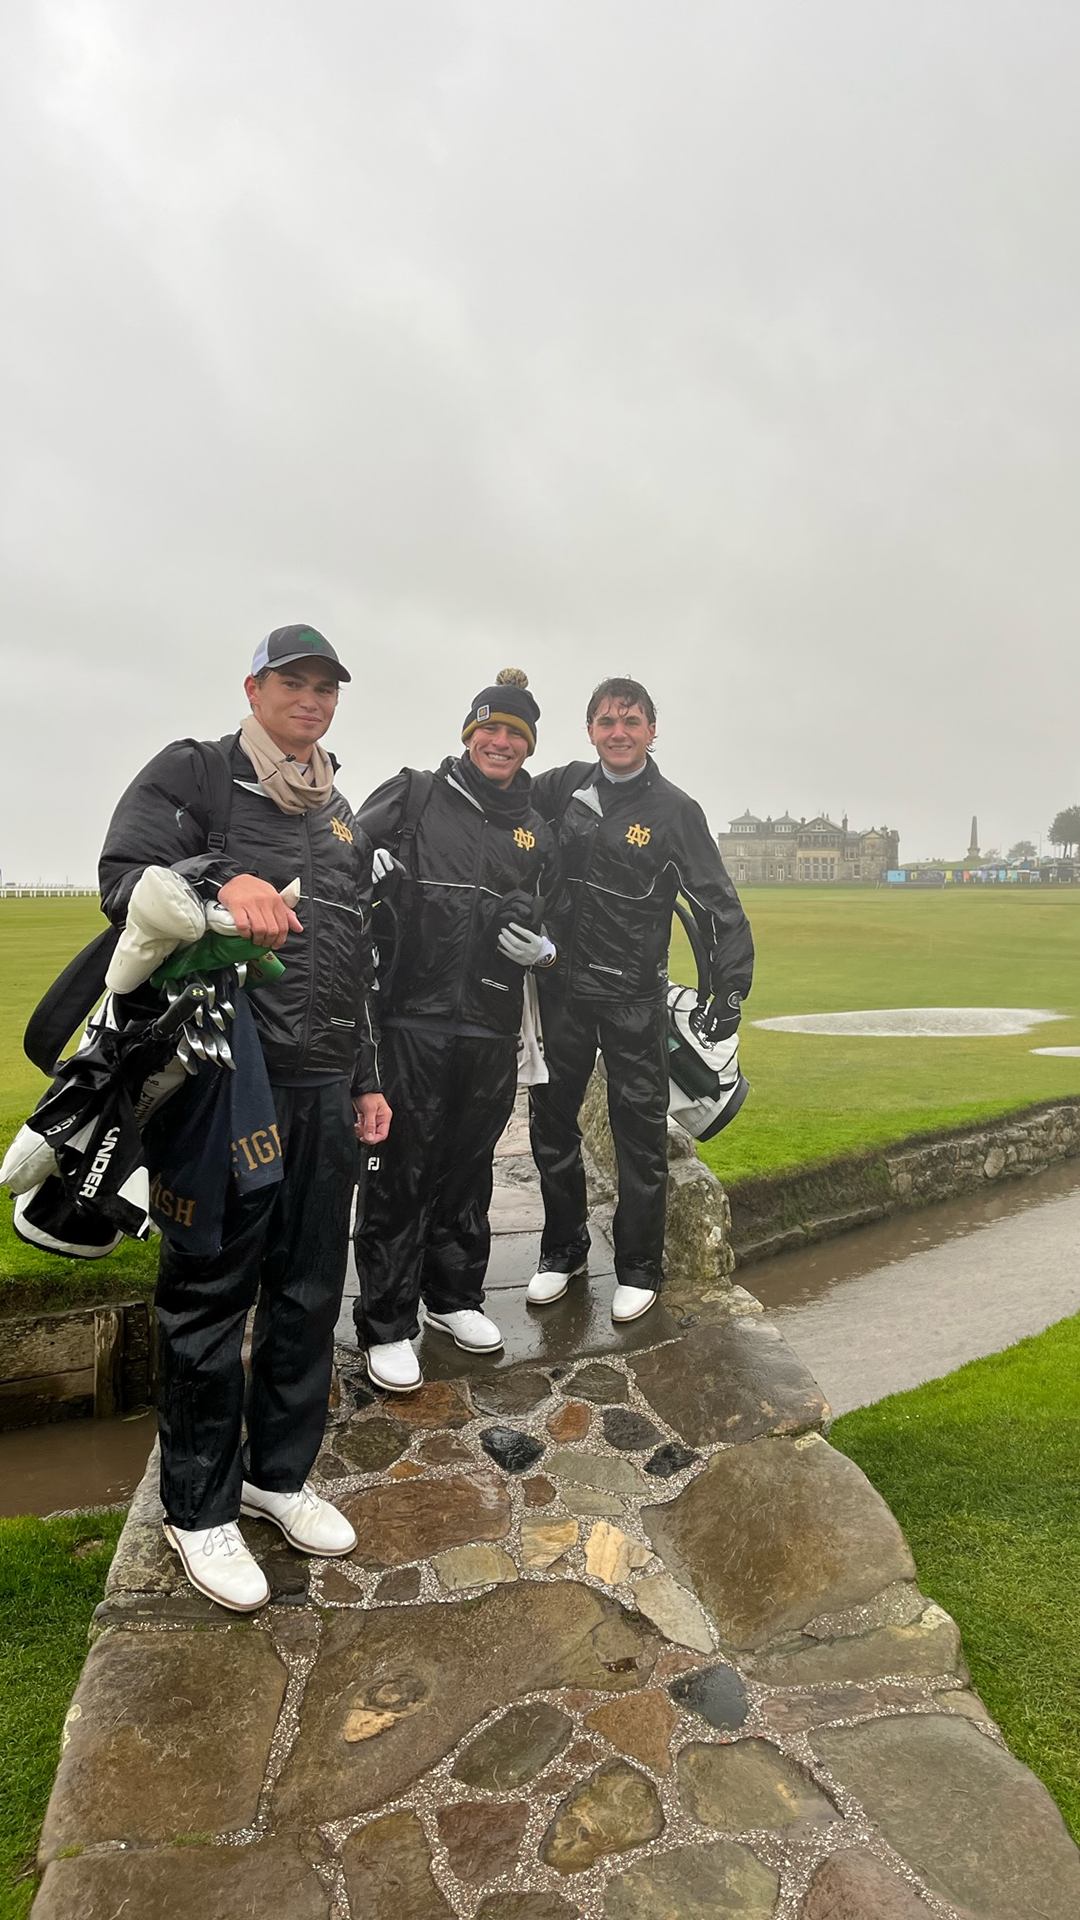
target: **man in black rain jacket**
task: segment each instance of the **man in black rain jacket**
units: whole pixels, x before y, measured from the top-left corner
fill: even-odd
[[[585,1272],[590,1239],[578,1113],[600,1046],[607,1074],[609,1111],[619,1171],[619,1201],[613,1222],[617,1286],[611,1308],[615,1321],[633,1320],[652,1305],[661,1286],[667,1179],[666,1126],[669,1081],[666,1008],[667,960],[673,905],[680,893],[691,905],[708,956],[712,994],[703,1031],[709,1041],[734,1034],[752,978],[753,948],[749,926],[700,806],[662,776],[649,758],[657,716],[647,689],[630,679],[609,679],[596,688],[587,710],[588,732],[600,758],[545,772],[532,783],[537,808],[557,829],[561,891],[548,916],[558,959],[543,977],[540,996],[549,1082],[530,1091],[530,1132],[546,1209],[541,1258],[526,1295],[531,1305],[547,1305],[565,1294],[569,1280]]]
[[[248,939],[280,951],[285,976],[251,994],[251,1003],[273,1095],[282,1162],[280,1183],[243,1196],[230,1189],[218,1255],[197,1256],[163,1236],[157,1294],[161,1487],[167,1534],[194,1585],[234,1611],[252,1611],[268,1598],[267,1584],[235,1525],[241,1511],[272,1520],[301,1551],[338,1556],[356,1545],[352,1525],[305,1484],[323,1437],[331,1377],[334,1333],[346,1269],[350,1210],[357,1172],[357,1138],[372,1145],[386,1136],[390,1113],[379,1087],[376,1038],[371,1016],[371,848],[334,781],[336,765],[318,744],[333,718],[341,682],[351,678],[325,639],[309,627],[278,628],[259,646],[245,688],[252,712],[237,734],[220,743],[232,780],[227,831],[210,833],[213,812],[204,755],[191,740],[167,746],[133,781],[115,808],[98,869],[104,911],[121,924],[134,886],[147,865],[171,866],[205,902],[221,900]],[[248,1458],[240,1459],[245,1390],[241,1351],[247,1312],[257,1301],[247,1396]],[[294,913],[281,894],[296,878],[301,889]],[[184,1092],[174,1095],[181,1120]]]
[[[500,1330],[481,1309],[489,1250],[493,1151],[513,1107],[525,969],[549,961],[554,951],[539,929],[540,891],[550,878],[552,835],[531,805],[531,782],[521,763],[534,750],[539,709],[518,670],[509,669],[476,697],[463,725],[464,754],[446,758],[434,774],[405,769],[373,793],[357,817],[377,847],[376,862],[385,870],[394,854],[404,870],[393,879],[398,927],[393,968],[380,1010],[382,1074],[395,1117],[391,1138],[372,1174],[354,1244],[360,1285],[355,1324],[372,1379],[392,1391],[410,1391],[422,1381],[412,1341],[419,1331],[418,1305],[425,1302],[427,1324],[449,1333],[467,1351],[490,1351],[502,1345]]]

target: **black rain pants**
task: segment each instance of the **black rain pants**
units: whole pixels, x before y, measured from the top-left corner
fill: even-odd
[[[243,1477],[268,1491],[289,1492],[301,1488],[317,1456],[325,1429],[333,1358],[333,1339],[346,1273],[350,1210],[358,1169],[355,1116],[346,1079],[302,1088],[273,1088],[283,1152],[283,1182],[242,1198],[231,1185],[220,1252],[211,1259],[194,1257],[163,1239],[156,1300],[159,1341],[159,1423],[161,1446],[161,1494],[167,1519],[182,1529],[203,1530],[238,1518]],[[257,1301],[245,1405],[242,1345],[248,1312]],[[240,1454],[244,1412],[248,1428],[246,1463]]]
[[[354,1310],[358,1341],[364,1347],[411,1338],[419,1331],[418,1301],[439,1313],[481,1308],[490,1247],[489,1211],[494,1148],[512,1111],[516,1088],[516,1037],[467,1037],[438,1029],[405,1028],[385,1023],[380,1044],[380,1073],[393,1116],[390,1134],[368,1179],[364,1212],[353,1240],[360,1290]]]
[[[607,1071],[608,1107],[618,1166],[618,1199],[613,1226],[616,1276],[621,1284],[656,1290],[662,1285],[667,1183],[667,1114],[669,1090],[666,1004],[661,1000],[587,1005],[540,986],[545,1058],[551,1080],[530,1090],[530,1138],[544,1199],[545,1223],[541,1245],[541,1268],[572,1272],[588,1253],[587,1199],[578,1116],[599,1046]]]

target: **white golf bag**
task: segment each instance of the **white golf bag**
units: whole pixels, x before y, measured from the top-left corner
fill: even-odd
[[[710,1140],[737,1116],[749,1091],[749,1084],[739,1067],[738,1034],[710,1045],[695,1031],[694,1018],[708,997],[708,970],[696,923],[679,902],[674,912],[687,934],[698,968],[698,990],[669,983],[667,995],[669,1066],[669,1115],[698,1140]]]

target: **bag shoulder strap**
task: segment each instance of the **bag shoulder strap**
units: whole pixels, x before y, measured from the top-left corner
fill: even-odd
[[[420,820],[431,795],[434,779],[433,772],[413,769],[408,769],[409,783],[406,792],[401,826],[399,832],[398,858],[408,873],[412,872],[412,846]]]
[[[218,854],[225,852],[233,798],[233,783],[231,765],[231,750],[236,735],[229,734],[216,741],[192,741],[201,758],[206,785],[206,848],[209,853]]]

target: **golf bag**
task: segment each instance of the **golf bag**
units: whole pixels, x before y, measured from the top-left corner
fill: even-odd
[[[111,995],[95,1020],[91,1019],[77,1053],[59,1066],[52,1086],[16,1137],[0,1169],[0,1181],[15,1193],[14,1230],[27,1243],[68,1258],[96,1259],[113,1252],[125,1233],[143,1239],[149,1231],[149,1179],[142,1159],[141,1128],[152,1111],[186,1079],[176,1057],[177,1037],[206,994],[203,988],[191,986],[156,1017],[118,1025]]]
[[[667,994],[669,1069],[669,1115],[698,1140],[710,1140],[733,1120],[743,1105],[750,1086],[739,1067],[737,1034],[709,1045],[697,1031],[709,992],[708,967],[698,928],[691,914],[677,901],[673,912],[687,934],[698,972],[697,990],[669,983]]]

